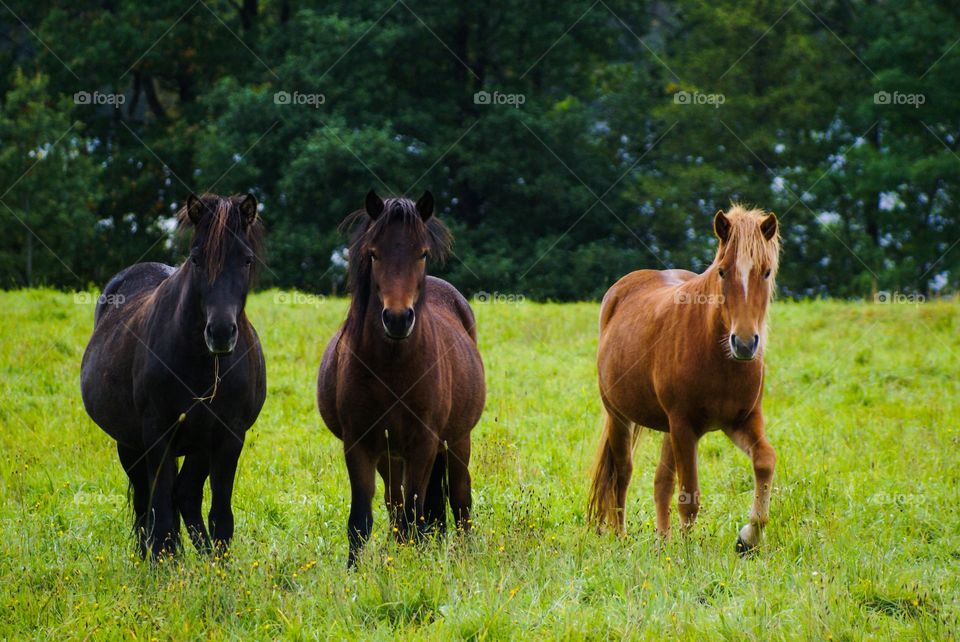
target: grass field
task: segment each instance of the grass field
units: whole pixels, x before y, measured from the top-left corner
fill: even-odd
[[[661,436],[647,433],[640,440],[628,509],[628,539],[598,536],[584,525],[587,476],[601,422],[594,367],[597,304],[475,303],[489,389],[486,412],[474,433],[474,533],[466,540],[455,537],[423,547],[400,547],[389,538],[378,493],[374,534],[358,573],[345,571],[348,488],[340,443],[324,428],[314,405],[315,375],[323,347],[343,316],[346,302],[275,292],[260,292],[248,304],[267,356],[269,392],[261,417],[248,435],[234,498],[238,529],[229,560],[202,559],[191,548],[181,559],[153,568],[134,557],[126,501],[126,482],[111,440],[86,416],[79,398],[79,363],[92,326],[93,295],[24,290],[0,296],[0,637],[149,639],[228,638],[597,638],[774,639],[955,639],[960,611],[960,456],[960,322],[956,304],[774,303],[767,362],[766,417],[778,460],[769,527],[760,554],[742,561],[733,552],[737,529],[746,521],[752,494],[750,462],[718,432],[701,443],[702,510],[694,533],[654,547],[652,479]]]

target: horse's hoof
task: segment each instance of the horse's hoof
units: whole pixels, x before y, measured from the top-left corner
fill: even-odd
[[[736,553],[742,558],[750,556],[755,552],[757,548],[755,544],[748,544],[742,537],[738,535],[736,546]]]

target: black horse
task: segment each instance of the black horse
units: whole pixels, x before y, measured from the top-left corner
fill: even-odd
[[[264,403],[266,387],[265,365],[259,339],[244,310],[261,245],[262,229],[257,216],[257,200],[251,195],[222,198],[214,195],[190,196],[178,216],[180,227],[194,226],[189,259],[177,268],[158,263],[139,263],[125,269],[108,281],[95,311],[93,332],[81,365],[81,391],[86,411],[103,430],[117,441],[119,458],[130,480],[140,556],[174,554],[180,549],[180,516],[196,548],[202,552],[226,548],[235,530],[231,499],[238,461],[247,429],[254,423]],[[212,495],[208,533],[201,512],[204,483],[209,476]],[[185,457],[178,472],[179,456]]]

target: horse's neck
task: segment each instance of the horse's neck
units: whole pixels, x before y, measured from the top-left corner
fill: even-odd
[[[158,286],[156,294],[153,298],[153,309],[152,318],[164,325],[164,329],[174,329],[178,334],[178,340],[186,343],[203,342],[203,332],[205,321],[202,316],[199,295],[194,287],[186,266],[181,266],[166,280]]]
[[[709,355],[723,356],[721,343],[727,330],[722,319],[720,299],[715,297],[722,296],[720,286],[716,276],[711,269],[687,281],[685,286],[689,295],[696,298],[691,299],[695,304],[689,306],[689,313],[701,316],[696,322],[706,330],[700,334],[703,344],[702,349]]]

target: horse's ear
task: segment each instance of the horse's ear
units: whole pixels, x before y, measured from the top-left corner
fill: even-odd
[[[365,209],[370,218],[375,220],[382,214],[384,207],[384,201],[378,196],[374,190],[370,190],[366,196],[365,203]]]
[[[776,236],[778,229],[778,220],[775,214],[771,213],[760,223],[760,228],[763,235],[766,240],[771,240]]]
[[[434,199],[432,194],[428,189],[416,203],[416,208],[422,219],[425,222],[430,219],[434,211]]]
[[[714,230],[717,237],[720,241],[725,242],[728,240],[731,228],[730,222],[722,210],[718,210],[714,219]]]
[[[242,199],[239,205],[240,211],[244,218],[244,222],[247,226],[251,225],[256,221],[258,214],[258,201],[254,195],[247,193]]]
[[[206,208],[201,199],[192,193],[188,195],[186,208],[187,214],[190,220],[195,226],[199,224],[202,219],[205,212]]]

